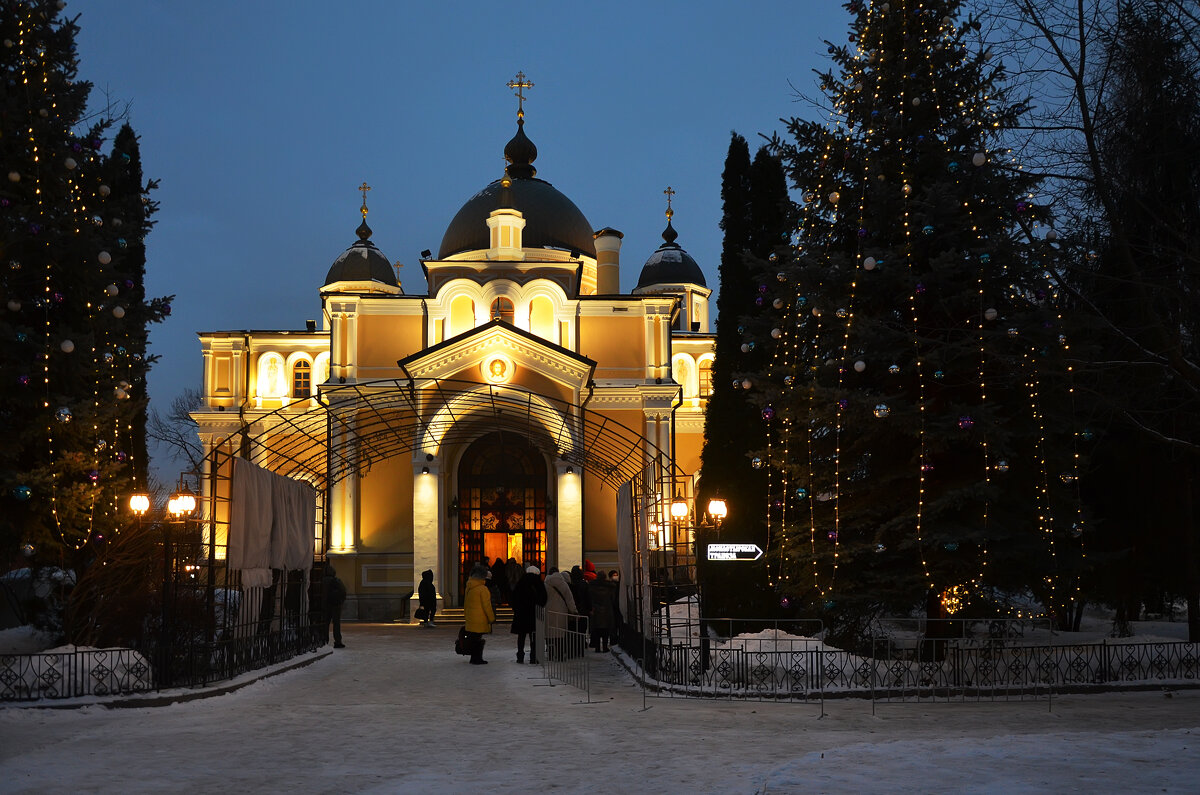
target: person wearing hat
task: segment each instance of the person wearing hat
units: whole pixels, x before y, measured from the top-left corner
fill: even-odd
[[[538,664],[538,650],[536,642],[536,608],[547,604],[547,592],[541,577],[539,566],[531,565],[526,568],[524,573],[513,589],[511,597],[513,616],[510,632],[517,635],[517,663],[523,663],[525,655],[524,651],[526,634],[529,638],[530,648],[530,664]]]
[[[465,631],[471,651],[470,663],[474,665],[488,664],[482,657],[484,643],[483,635],[491,632],[491,627],[495,620],[495,614],[487,584],[490,571],[480,563],[473,568],[467,583],[464,597]]]

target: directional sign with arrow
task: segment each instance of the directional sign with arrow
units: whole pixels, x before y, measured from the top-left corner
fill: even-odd
[[[762,557],[764,551],[753,543],[720,543],[707,545],[707,561],[727,560],[755,561]]]

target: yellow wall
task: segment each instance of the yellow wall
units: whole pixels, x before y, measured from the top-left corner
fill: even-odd
[[[404,455],[393,457],[374,465],[369,472],[360,482],[360,513],[359,517],[360,537],[360,552],[412,552],[412,470],[410,456]]]
[[[597,375],[610,368],[628,368],[642,371],[646,368],[643,319],[638,315],[623,317],[584,317],[580,319],[580,342],[579,353],[598,362]],[[632,377],[626,371],[623,377]]]
[[[423,341],[423,319],[418,315],[397,316],[393,315],[382,316],[360,315],[357,322],[359,378],[386,377],[396,371],[396,361],[420,349]],[[380,373],[379,370],[387,370],[388,374]]]

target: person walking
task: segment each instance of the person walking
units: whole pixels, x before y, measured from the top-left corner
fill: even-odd
[[[608,581],[603,571],[597,571],[595,579],[587,584],[592,610],[590,621],[590,646],[597,652],[607,652],[609,648],[609,641],[613,626],[614,601],[615,585]]]
[[[470,648],[470,664],[477,665],[488,664],[483,658],[484,635],[491,632],[491,627],[495,620],[495,614],[487,582],[490,571],[485,566],[479,565],[472,569],[466,587],[464,601],[465,631]]]
[[[425,611],[421,626],[431,628],[435,626],[434,619],[437,607],[436,588],[433,581],[433,572],[430,568],[422,572],[422,580],[418,587],[419,608]]]
[[[513,617],[510,632],[517,635],[517,663],[524,663],[524,651],[526,634],[529,638],[530,648],[530,664],[539,664],[536,634],[536,608],[546,606],[548,597],[545,585],[542,580],[539,567],[535,565],[529,565],[512,590],[512,599]]]
[[[571,591],[569,576],[564,572],[555,571],[547,577],[544,584],[547,592],[546,613],[546,629],[550,660],[564,660],[569,617],[577,614],[577,607]]]
[[[345,648],[342,638],[341,625],[341,611],[347,595],[347,590],[343,581],[336,576],[336,571],[333,565],[327,561],[325,568],[324,578],[324,600],[326,612],[325,638],[328,642],[331,625],[335,649]]]

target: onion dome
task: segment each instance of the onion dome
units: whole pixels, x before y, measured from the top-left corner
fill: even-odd
[[[352,289],[372,289],[375,285],[391,288],[390,292],[399,291],[400,287],[389,259],[369,240],[372,231],[366,222],[365,216],[356,232],[359,239],[348,248],[334,261],[329,270],[324,285],[329,286],[338,283],[353,283]]]
[[[577,206],[549,183],[536,177],[536,168],[532,165],[537,156],[537,148],[523,131],[523,118],[518,117],[518,130],[505,147],[504,154],[508,162],[504,177],[489,184],[465,203],[451,221],[443,237],[437,256],[442,259],[464,252],[489,249],[491,244],[487,218],[498,208],[519,210],[526,222],[522,235],[524,249],[551,248],[572,251],[595,257],[593,228]]]
[[[660,284],[691,284],[707,287],[703,273],[694,259],[675,242],[678,236],[671,223],[669,215],[667,226],[662,235],[664,242],[648,259],[642,268],[636,290]]]

